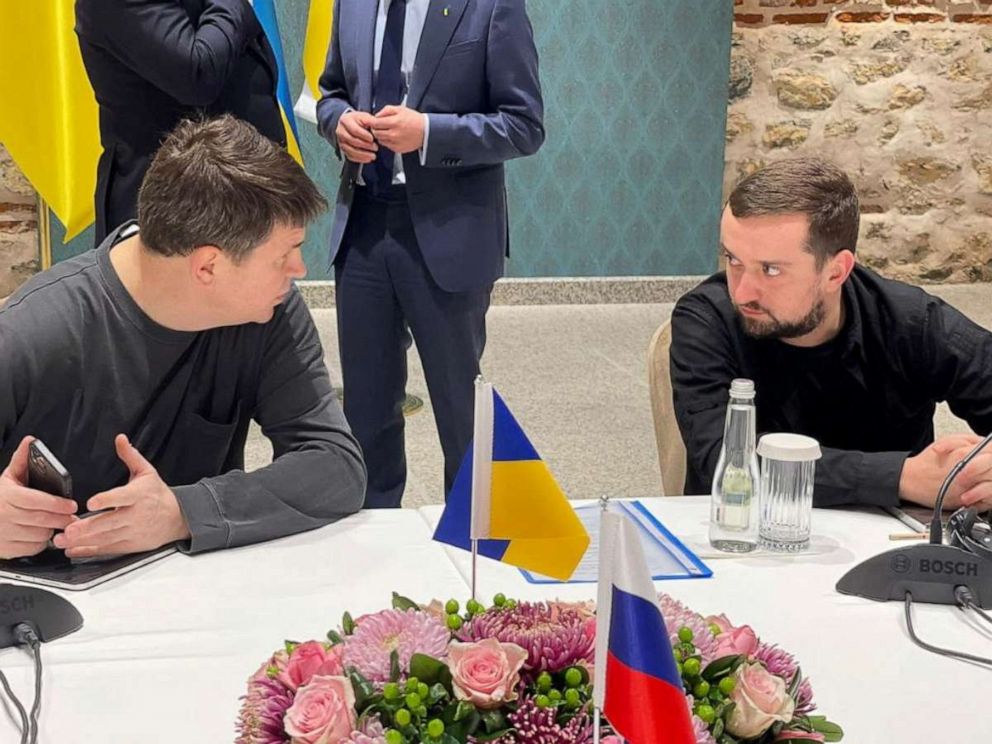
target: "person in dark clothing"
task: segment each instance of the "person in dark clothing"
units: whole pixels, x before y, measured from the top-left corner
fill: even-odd
[[[242,121],[228,116],[205,122],[182,122],[163,144],[147,172],[139,197],[139,220],[118,228],[97,248],[32,277],[0,310],[0,469],[0,559],[35,555],[51,540],[71,558],[139,552],[177,541],[189,553],[237,546],[319,527],[361,509],[367,478],[360,449],[348,427],[331,386],[316,328],[293,280],[306,274],[301,252],[306,226],[327,205],[315,186],[290,155]],[[73,501],[26,487],[27,451],[33,436],[42,440],[67,468],[73,480]],[[244,472],[244,444],[252,418],[273,444],[274,462],[251,473]],[[81,520],[75,514],[108,508],[112,510]]]
[[[229,113],[252,124],[263,134],[285,148],[286,137],[276,96],[278,75],[274,54],[248,0],[75,0],[76,25],[83,61],[99,106],[100,133],[103,150],[98,166],[95,200],[95,242],[100,244],[111,230],[136,216],[137,195],[145,172],[162,139],[184,118]]]
[[[970,432],[933,439],[935,403],[943,401],[982,436],[992,430],[992,335],[940,299],[906,283],[885,279],[857,263],[855,253],[860,219],[857,195],[847,175],[822,160],[805,158],[776,162],[741,181],[730,197],[721,220],[721,243],[728,270],[715,274],[679,300],[673,312],[670,363],[676,415],[688,455],[686,494],[708,493],[721,446],[729,386],[734,377],[755,380],[758,432],[786,431],[813,436],[824,451],[815,471],[814,502],[821,506],[845,504],[895,505],[902,499],[931,507],[947,473],[980,439]],[[992,505],[992,451],[972,460],[953,483],[944,507]]]

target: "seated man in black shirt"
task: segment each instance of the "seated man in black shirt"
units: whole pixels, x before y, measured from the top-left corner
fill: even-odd
[[[359,510],[363,501],[366,475],[360,451],[332,391],[316,327],[293,281],[306,273],[300,249],[307,225],[327,204],[294,159],[248,124],[226,116],[202,123],[184,122],[166,139],[147,172],[139,196],[139,220],[117,228],[99,247],[31,278],[0,311],[0,558],[14,558],[38,554],[54,535],[54,545],[73,558],[139,552],[177,541],[190,553],[242,545],[318,527]],[[28,447],[32,436],[41,439],[71,473],[74,501],[27,487]],[[272,442],[275,461],[258,471],[244,473],[244,443],[252,418]],[[83,520],[75,515],[86,510],[110,510]]]
[[[731,194],[721,220],[721,242],[728,269],[711,277],[679,300],[672,315],[671,373],[676,414],[688,457],[685,494],[709,493],[722,441],[729,386],[733,378],[750,378],[756,383],[757,432],[795,432],[818,439],[824,454],[816,466],[814,501],[819,506],[846,504],[896,505],[900,498],[931,507],[948,470],[980,440],[973,433],[934,438],[933,416],[936,402],[947,401],[952,411],[983,436],[992,430],[992,335],[940,300],[918,288],[880,277],[855,261],[860,216],[857,195],[848,177],[833,165],[813,158],[776,162],[744,179]],[[992,450],[974,459],[955,480],[944,507],[992,504]]]

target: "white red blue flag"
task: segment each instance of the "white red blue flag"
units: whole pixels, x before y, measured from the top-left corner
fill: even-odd
[[[677,670],[669,637],[646,564],[637,529],[629,520],[618,514],[603,512],[601,524],[594,693],[595,703],[615,731],[631,744],[695,744],[696,740],[681,677]]]

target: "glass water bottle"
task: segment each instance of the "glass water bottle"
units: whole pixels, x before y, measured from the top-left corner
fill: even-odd
[[[731,384],[722,447],[712,483],[709,540],[712,546],[724,552],[742,553],[754,550],[758,543],[758,531],[760,475],[756,451],[756,412],[754,403],[755,389],[753,381],[745,379],[734,379]]]

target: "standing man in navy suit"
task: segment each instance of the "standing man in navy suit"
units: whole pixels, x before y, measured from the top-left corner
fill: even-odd
[[[474,382],[485,343],[485,318],[494,281],[502,275],[508,240],[504,161],[536,152],[544,140],[543,109],[536,50],[524,0],[337,0],[334,6],[333,34],[317,109],[319,131],[345,160],[330,242],[330,256],[335,268],[337,317],[347,419],[364,450],[369,476],[365,507],[399,507],[406,479],[402,406],[407,376],[406,353],[412,337],[420,354],[444,454],[446,494],[472,437]]]

